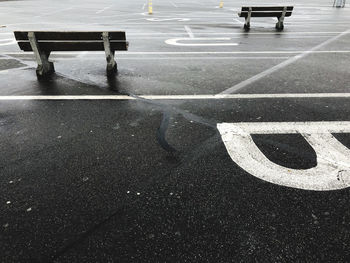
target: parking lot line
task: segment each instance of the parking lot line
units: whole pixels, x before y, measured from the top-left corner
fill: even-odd
[[[287,66],[292,64],[297,61],[309,55],[313,52],[318,50],[346,35],[350,32],[350,30],[347,30],[342,33],[327,40],[309,50],[290,58],[287,60],[280,63],[248,79],[237,84],[230,88],[225,90],[226,91],[221,92],[221,94],[227,94],[236,92],[257,81]]]
[[[280,50],[282,51],[183,51],[185,52],[179,51],[173,51],[175,52],[169,51],[136,51],[132,52],[132,51],[126,53],[116,52],[118,56],[141,55],[201,55],[199,54],[208,55],[216,55],[223,54],[221,55],[238,54],[253,54],[251,55],[258,54],[296,54],[308,52],[308,54],[320,54],[343,53],[350,53],[350,50],[308,50],[310,51],[301,50],[289,51],[291,50],[286,51]],[[17,52],[0,52],[0,55],[23,55],[30,54],[33,52],[28,52],[24,53],[15,51]],[[52,52],[52,54],[71,55],[79,55],[83,52],[60,52],[58,53]],[[89,55],[94,54],[101,54],[104,52],[89,52]]]
[[[195,57],[189,56],[181,57],[176,56],[172,57],[121,57],[117,59],[120,60],[189,60],[187,59],[196,60],[262,60],[260,59],[269,60],[284,59],[288,59],[289,57],[282,56],[276,57],[278,56],[257,56],[253,57],[233,56],[227,56],[223,57],[217,56],[205,56]],[[69,58],[53,58],[51,59],[55,61],[76,60],[76,57],[71,57]],[[91,56],[86,57],[80,56],[79,57],[80,59],[87,60],[95,60],[96,58],[97,57]],[[3,59],[9,59],[7,58],[0,58],[0,60]]]
[[[136,96],[122,95],[25,95],[17,96],[13,95],[7,96],[0,96],[0,101],[10,101],[33,100],[134,100],[138,98],[153,100],[207,100],[230,99],[284,99],[293,98],[297,99],[310,98],[350,98],[350,93],[289,93],[287,94],[281,93],[279,94],[230,94],[208,95],[140,95]]]
[[[113,6],[111,5],[109,6],[108,6],[102,9],[97,11],[96,14],[100,14],[109,9]]]
[[[63,9],[62,9],[51,12],[45,13],[41,15],[35,16],[33,17],[36,18],[40,18],[45,16],[49,16],[59,13],[73,9],[75,7],[71,7]]]
[[[190,38],[194,38],[194,35],[191,29],[189,28],[191,27],[185,26],[184,27]]]

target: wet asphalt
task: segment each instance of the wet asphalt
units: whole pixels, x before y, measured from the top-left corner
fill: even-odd
[[[0,262],[346,262],[350,255],[350,188],[333,191],[309,191],[277,185],[258,179],[241,168],[230,158],[217,128],[219,122],[291,122],[350,121],[350,97],[294,98],[198,99],[144,99],[141,95],[213,95],[221,93],[298,55],[304,54],[292,63],[246,85],[235,92],[241,94],[350,93],[350,33],[336,37],[350,29],[350,8],[333,9],[331,1],[294,1],[295,10],[291,18],[286,18],[284,32],[276,32],[272,18],[252,19],[250,33],[243,32],[242,20],[236,15],[241,5],[260,4],[256,2],[224,2],[224,9],[217,8],[220,1],[183,2],[177,1],[153,2],[154,15],[148,16],[146,1],[36,1],[0,1],[0,33],[0,96],[63,95],[131,95],[135,100],[0,100]],[[56,74],[46,81],[37,81],[33,54],[22,53],[13,41],[13,30],[126,30],[130,51],[115,54],[119,70],[114,79],[105,76],[105,60],[103,52],[75,53],[54,53],[51,58],[55,64]],[[300,134],[267,134],[251,136],[267,159],[290,169],[308,169],[317,166],[316,152]],[[238,43],[236,46],[196,46],[198,40],[191,39],[187,26],[196,38],[226,38],[211,40],[215,43]],[[350,149],[350,133],[333,134],[344,145]],[[165,40],[183,38],[179,43],[195,44],[191,46],[166,45]],[[306,53],[320,45],[314,52]]]

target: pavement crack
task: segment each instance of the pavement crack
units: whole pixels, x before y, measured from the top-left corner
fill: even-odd
[[[50,256],[48,260],[42,261],[43,262],[54,262],[60,257],[73,249],[80,244],[90,236],[112,220],[112,219],[121,214],[121,212],[126,210],[125,206],[120,208],[118,209],[113,213],[100,222],[96,224],[90,228],[86,231],[80,234],[80,235],[77,239],[73,240],[56,252],[54,255]]]

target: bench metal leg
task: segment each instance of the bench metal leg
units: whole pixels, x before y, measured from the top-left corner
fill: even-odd
[[[46,52],[41,50],[36,39],[34,32],[28,32],[28,38],[32,49],[35,55],[36,60],[38,64],[38,66],[36,70],[37,77],[40,78],[48,76],[55,72],[54,68],[54,64],[48,60],[49,58],[50,52]]]
[[[333,7],[342,8],[346,7],[345,6],[345,0],[334,0]]]
[[[249,11],[247,17],[245,19],[244,29],[247,30],[251,29],[250,28],[250,23],[251,17],[252,7],[249,7]]]
[[[287,7],[284,7],[281,17],[277,17],[278,21],[276,24],[276,29],[279,30],[283,30],[284,28],[284,24],[283,24],[285,16],[287,12]]]
[[[115,53],[114,49],[112,52],[110,45],[109,34],[108,32],[104,32],[103,31],[102,36],[104,43],[104,47],[106,56],[107,64],[107,75],[109,76],[115,74],[117,71],[117,62],[116,64],[115,59],[114,57]]]

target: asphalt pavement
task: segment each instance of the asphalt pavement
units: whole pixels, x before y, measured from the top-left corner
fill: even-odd
[[[276,18],[252,18],[250,32],[243,31],[244,20],[237,15],[241,6],[260,5],[259,1],[223,2],[223,8],[219,8],[219,0],[191,1],[153,1],[153,15],[148,14],[148,1],[14,0],[0,3],[0,262],[347,262],[349,257],[350,227],[350,8],[333,8],[333,1],[265,1],[264,5],[294,5],[293,16],[285,18],[285,29],[280,32],[275,29]],[[55,64],[56,73],[46,80],[38,81],[35,72],[36,64],[34,55],[20,50],[12,34],[15,30],[90,31],[124,30],[131,47],[125,52],[116,52],[119,73],[110,79],[105,75],[106,62],[104,52],[55,52],[49,57]]]

